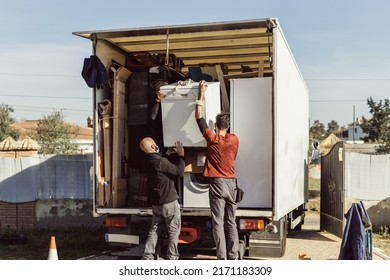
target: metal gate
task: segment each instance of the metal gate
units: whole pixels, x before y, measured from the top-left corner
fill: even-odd
[[[344,179],[344,142],[340,141],[334,145],[327,155],[321,157],[321,175],[320,208],[320,229],[325,230],[341,238],[343,233],[344,211],[345,196]]]

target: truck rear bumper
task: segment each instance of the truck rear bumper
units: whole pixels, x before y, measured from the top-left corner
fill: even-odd
[[[151,216],[152,212],[151,208],[97,208],[95,212],[99,215],[109,214],[122,215],[120,214],[129,215]],[[274,213],[270,210],[245,209],[237,209],[236,214],[237,217],[264,217],[272,219]],[[210,216],[210,209],[206,208],[181,208],[181,216]]]
[[[111,243],[118,243],[135,244],[139,244],[139,236],[123,234],[119,234],[107,233],[105,235],[105,241]]]

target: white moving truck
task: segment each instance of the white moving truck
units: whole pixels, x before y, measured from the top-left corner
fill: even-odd
[[[177,139],[185,143],[186,167],[184,178],[177,183],[181,206],[182,221],[181,246],[212,245],[211,223],[207,195],[207,179],[201,175],[204,155],[204,144],[195,122],[193,112],[195,108],[194,93],[200,79],[206,79],[212,85],[213,93],[205,92],[210,101],[205,110],[209,117],[209,127],[213,127],[214,115],[221,110],[231,111],[231,132],[239,136],[240,144],[236,162],[236,175],[245,193],[237,211],[237,222],[240,239],[240,256],[275,257],[283,256],[285,249],[288,230],[301,228],[304,220],[305,203],[307,198],[308,123],[308,91],[277,19],[269,18],[254,20],[180,25],[79,32],[73,34],[92,40],[93,52],[101,61],[109,74],[108,85],[93,88],[94,152],[94,216],[106,215],[107,241],[120,245],[138,244],[145,241],[150,222],[151,208],[147,201],[145,177],[142,170],[142,153],[139,149],[139,141],[146,136],[154,135],[165,150]],[[155,85],[164,80],[162,89],[169,94],[163,99],[158,117],[153,120],[150,113],[154,104]]]

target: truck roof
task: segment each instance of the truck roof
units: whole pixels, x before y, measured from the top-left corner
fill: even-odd
[[[254,71],[258,71],[260,61],[264,61],[264,73],[272,73],[270,62],[272,56],[273,46],[272,28],[278,25],[276,18],[233,21],[193,24],[132,28],[73,32],[73,34],[91,40],[102,40],[121,49],[127,53],[146,52],[152,54],[173,54],[184,62],[183,72],[186,72],[190,66],[222,64],[226,65],[230,73],[242,73],[242,65],[248,66]]]

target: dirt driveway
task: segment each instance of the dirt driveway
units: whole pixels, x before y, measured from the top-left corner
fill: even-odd
[[[288,260],[298,260],[300,255],[313,260],[337,260],[339,253],[342,239],[328,232],[320,231],[320,223],[319,214],[311,213],[307,213],[305,219],[305,223],[303,226],[301,231],[289,231],[286,243],[286,251],[283,257],[277,259]]]

